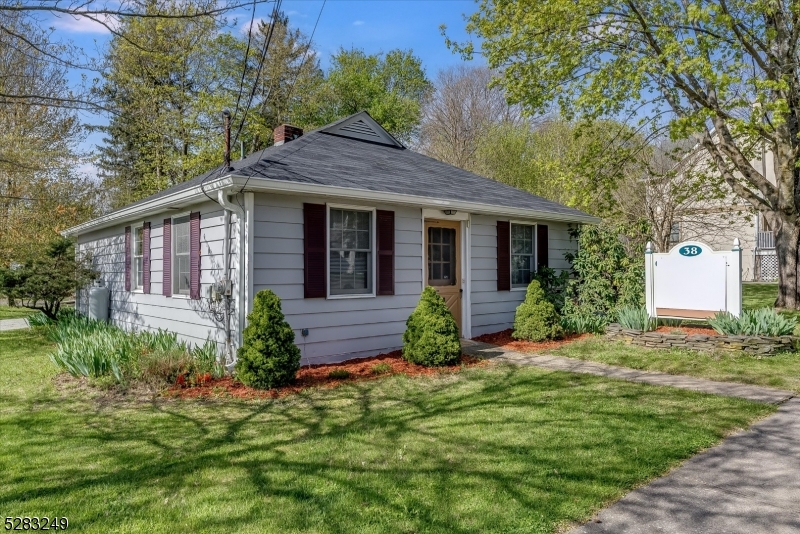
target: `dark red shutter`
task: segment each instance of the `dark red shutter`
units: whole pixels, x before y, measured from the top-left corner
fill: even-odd
[[[548,226],[546,225],[537,224],[537,231],[536,243],[537,249],[537,271],[541,266],[549,267],[549,249]]]
[[[394,276],[395,266],[394,261],[395,239],[395,220],[394,211],[376,210],[377,239],[377,295],[394,295]]]
[[[200,212],[192,212],[190,215],[190,298],[196,300],[200,299]]]
[[[327,249],[326,206],[322,204],[312,204],[304,203],[303,207],[304,211],[304,298],[326,298],[326,289]]]
[[[510,221],[497,221],[497,291],[507,291],[511,289],[511,274],[510,245]]]
[[[127,226],[125,229],[125,264],[124,283],[125,291],[131,291],[131,263],[132,259],[131,256],[132,252],[131,247],[131,227]]]
[[[168,297],[172,296],[171,273],[171,218],[166,218],[163,223],[162,255],[163,259],[162,276],[162,291],[163,295]]]
[[[142,237],[143,245],[143,271],[142,275],[143,281],[143,292],[148,295],[151,291],[151,268],[150,264],[151,258],[151,253],[150,234],[151,226],[150,222],[144,222],[142,231],[143,233]]]

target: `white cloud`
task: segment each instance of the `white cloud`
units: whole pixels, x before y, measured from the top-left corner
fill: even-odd
[[[365,24],[365,22],[361,20],[357,20],[353,22],[354,27],[355,26],[360,26]]]
[[[241,34],[247,35],[250,30],[251,25],[254,33],[259,27],[260,23],[269,24],[271,17],[265,18],[260,17],[256,17],[250,21],[242,24],[239,30]]]
[[[109,28],[116,30],[119,26],[119,20],[113,16],[107,15],[98,15],[88,18],[83,16],[61,15],[55,17],[53,21],[53,26],[58,30],[76,33],[82,33],[97,34],[110,33]]]

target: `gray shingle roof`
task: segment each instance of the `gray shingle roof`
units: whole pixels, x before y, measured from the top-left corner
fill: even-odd
[[[442,200],[472,202],[503,207],[535,210],[570,217],[584,218],[589,216],[583,212],[458,168],[402,147],[392,146],[326,133],[330,125],[285,144],[254,153],[241,160],[232,162],[230,174],[258,180],[262,178],[315,185],[332,186],[388,193],[412,195]],[[219,168],[149,197],[132,205],[142,203],[197,186],[205,180],[227,175]],[[359,196],[354,190],[354,199]]]

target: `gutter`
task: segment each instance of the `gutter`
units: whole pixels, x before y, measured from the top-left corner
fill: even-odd
[[[223,260],[224,268],[223,277],[230,281],[230,214],[234,213],[237,217],[239,242],[238,251],[238,281],[236,287],[238,322],[236,345],[242,347],[242,332],[246,318],[245,309],[247,294],[245,287],[245,271],[249,262],[246,256],[245,243],[246,234],[245,227],[247,218],[245,210],[235,203],[230,202],[227,191],[221,189],[217,191],[217,201],[225,211],[225,227],[224,256]],[[225,317],[226,355],[227,353],[229,365],[235,364],[235,356],[233,352],[233,345],[230,320],[230,306],[226,306]]]
[[[206,182],[204,188],[206,193],[233,188],[240,190],[246,186],[247,191],[292,194],[362,200],[436,209],[450,209],[478,214],[497,215],[570,223],[600,224],[601,219],[581,212],[571,214],[522,208],[507,207],[478,202],[447,200],[415,195],[375,191],[363,189],[300,183],[265,178],[234,175],[227,176]],[[159,213],[166,209],[188,205],[197,202],[198,198],[203,197],[203,190],[198,186],[193,188],[124,208],[61,232],[66,237],[81,234],[128,221]]]
[[[321,196],[373,201],[427,208],[446,209],[453,209],[472,213],[492,215],[503,215],[536,219],[547,221],[599,224],[602,219],[580,212],[573,214],[567,214],[523,208],[507,207],[476,202],[439,199],[421,196],[389,192],[375,191],[364,189],[301,183],[257,177],[230,175],[230,178],[235,185],[247,186],[247,191],[259,191],[276,193],[299,194],[307,196]]]

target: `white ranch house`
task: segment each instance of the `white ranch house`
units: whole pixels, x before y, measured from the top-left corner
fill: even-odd
[[[364,111],[309,133],[290,126],[276,128],[274,146],[128,206],[64,232],[77,238],[79,254],[89,252],[110,292],[110,321],[126,329],[166,329],[195,344],[212,338],[234,353],[256,292],[271,288],[282,300],[283,312],[296,334],[304,364],[339,361],[400,349],[405,325],[425,285],[433,285],[446,300],[465,338],[510,328],[532,273],[543,264],[560,270],[569,267],[563,256],[577,248],[568,233],[570,225],[599,222],[595,217],[418,154],[400,144]],[[229,279],[232,311],[228,330],[218,301],[212,300],[212,286]],[[88,289],[78,295],[77,310],[86,314]]]

